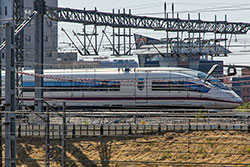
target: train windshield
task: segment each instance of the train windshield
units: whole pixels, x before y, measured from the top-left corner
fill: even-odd
[[[218,79],[212,76],[209,76],[207,80],[205,81],[207,82],[214,86],[219,88],[222,89],[226,90],[230,90],[230,88],[223,83]],[[202,79],[206,79],[204,78],[208,75],[207,74],[200,72],[197,74],[198,78]]]

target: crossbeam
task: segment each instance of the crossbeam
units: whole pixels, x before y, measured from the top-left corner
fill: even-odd
[[[224,33],[233,34],[245,34],[249,31],[250,27],[250,23],[233,22],[223,21],[214,21],[192,20],[186,20],[175,18],[166,18],[168,19],[163,18],[153,17],[139,16],[128,14],[121,14],[100,12],[96,10],[82,10],[66,8],[60,8],[46,6],[47,14],[46,12],[47,16],[52,20],[57,21],[77,23],[80,23],[88,25],[94,25],[105,26],[129,28],[139,28],[159,30],[170,31],[175,31],[198,32],[204,32],[219,33],[226,34]]]

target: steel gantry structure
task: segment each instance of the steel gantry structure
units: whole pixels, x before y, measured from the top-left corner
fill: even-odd
[[[250,27],[249,23],[234,22],[222,21],[213,21],[193,20],[189,19],[185,20],[177,18],[162,18],[154,17],[138,16],[130,14],[122,13],[117,14],[113,13],[100,12],[96,10],[82,10],[66,8],[58,8],[46,6],[47,15],[51,20],[58,21],[78,23],[82,23],[86,25],[108,26],[120,28],[124,27],[129,28],[139,28],[159,30],[172,31],[202,32],[206,33],[207,32],[216,33],[239,34],[245,34],[249,31]]]

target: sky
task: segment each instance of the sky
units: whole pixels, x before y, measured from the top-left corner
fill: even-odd
[[[132,10],[132,14],[137,15],[141,15],[159,17],[164,17],[163,10],[164,9],[163,5],[165,1],[167,4],[167,11],[169,12],[169,16],[171,16],[172,4],[174,4],[175,12],[175,18],[178,12],[181,19],[186,19],[189,12],[191,15],[191,19],[198,19],[198,13],[200,13],[202,20],[214,21],[215,15],[217,16],[217,20],[225,21],[225,15],[227,15],[227,21],[250,23],[250,0],[185,0],[167,0],[169,1],[157,0],[152,1],[146,0],[71,0],[73,1],[65,0],[59,0],[59,7],[63,7],[70,8],[91,10],[96,7],[98,11],[111,12],[114,8],[116,12],[119,9],[123,10],[124,7],[127,12],[130,8]],[[243,64],[250,65],[250,45],[250,31],[247,35],[227,36],[232,39],[231,41],[232,47],[230,48],[233,52],[233,54],[229,54],[228,58],[223,58],[226,64]],[[79,24],[59,23],[59,47],[61,42],[68,42],[68,40],[65,36],[61,31],[61,27],[65,28],[68,31],[74,30],[78,32],[82,31],[82,25]],[[150,30],[150,31],[136,29],[132,32],[139,33],[157,38],[161,38],[161,33]],[[235,47],[235,45],[241,45],[241,47]],[[172,36],[176,36],[173,33]]]

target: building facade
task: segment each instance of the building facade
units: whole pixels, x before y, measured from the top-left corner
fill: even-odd
[[[0,0],[0,29],[2,29],[5,23],[11,21],[12,21],[12,15],[13,17],[12,12],[13,14],[12,10],[13,11],[12,5],[13,7],[12,3],[13,4],[12,0]],[[0,34],[0,43],[2,43],[5,39],[5,31],[1,31]]]
[[[54,65],[57,64],[57,60],[58,56],[57,54],[58,40],[58,23],[50,20],[45,16],[44,17],[44,68],[53,68]],[[24,57],[24,67],[34,68],[35,62],[34,63],[35,47],[35,20],[32,20],[29,24],[29,25],[24,28],[24,51],[23,49]],[[12,19],[13,7],[12,9],[13,4],[13,0],[0,0],[0,26],[4,26],[2,25],[7,21],[11,21]],[[33,11],[33,6],[34,0],[24,0],[24,19],[28,18],[32,13]],[[46,5],[56,7],[58,7],[58,0],[45,0],[46,4]],[[4,41],[5,37],[5,33],[3,30],[0,34],[0,41]],[[2,53],[3,62],[3,66],[5,64],[4,61],[4,53]]]
[[[13,5],[13,1],[11,0],[0,0],[0,31],[3,28],[5,23],[11,21],[12,21],[13,15],[13,7],[12,9]],[[1,31],[0,32],[0,45],[5,39],[5,31],[3,30]],[[0,57],[3,61],[4,59],[4,50],[3,50],[1,51],[0,52]]]
[[[50,20],[45,16],[44,17],[44,68],[46,68],[50,69],[57,64],[57,60],[58,54],[57,56],[58,38],[58,23]],[[34,57],[35,51],[34,53],[35,43],[35,28],[34,23],[35,25],[35,20],[34,20],[25,28],[24,33],[24,65],[27,67],[34,68]],[[24,17],[27,18],[30,16],[33,11],[33,1],[35,0],[24,0]],[[58,0],[45,0],[47,6],[58,7]]]
[[[242,85],[241,88],[241,97],[244,103],[246,103],[250,101],[250,85]]]
[[[0,22],[3,23],[7,21],[13,20],[12,19],[12,12],[13,14],[12,10],[13,11],[12,5],[13,7],[12,2],[13,4],[12,0],[0,0],[0,20],[1,18]]]
[[[250,101],[250,70],[249,68],[245,68],[243,69],[242,70],[242,76],[246,76],[244,77],[248,79],[249,80],[245,80],[247,81],[241,85],[241,97],[243,101],[244,102],[246,103]]]
[[[246,68],[244,69],[242,69],[242,76],[238,77],[236,77],[232,78],[232,86],[234,91],[242,98],[243,102],[245,102],[245,103],[250,101],[250,70]]]

